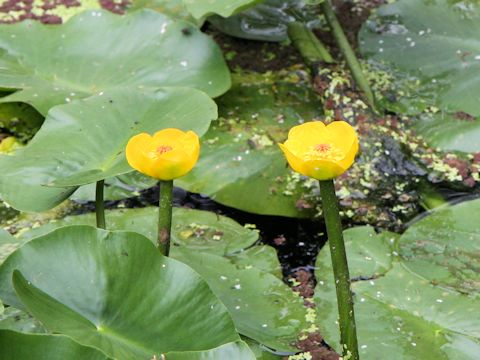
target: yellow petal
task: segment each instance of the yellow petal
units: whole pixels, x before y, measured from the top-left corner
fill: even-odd
[[[342,150],[345,154],[349,153],[356,142],[358,142],[358,138],[354,128],[348,123],[344,121],[335,121],[330,123],[326,128],[331,138],[334,145],[338,148]]]
[[[285,144],[283,144],[279,143],[278,145],[284,153],[288,163],[293,170],[299,173],[306,175],[304,170],[303,167],[303,160],[300,158],[294,155]]]
[[[325,142],[327,133],[325,130],[326,127],[325,124],[319,121],[312,121],[296,126],[292,127],[289,132],[287,142],[292,141],[298,142],[306,146],[312,146],[319,143]]]
[[[346,168],[341,167],[338,162],[327,160],[329,159],[321,159],[308,161],[304,164],[305,171],[304,175],[314,178],[318,180],[323,180],[332,179],[340,175],[346,171]]]
[[[146,172],[151,159],[148,157],[148,153],[153,150],[153,138],[149,134],[145,133],[141,133],[131,138],[127,144],[126,149],[126,159],[130,166],[140,172],[150,176],[152,176]]]

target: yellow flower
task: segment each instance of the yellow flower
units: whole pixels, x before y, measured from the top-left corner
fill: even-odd
[[[190,131],[184,132],[178,129],[168,128],[157,132],[152,136],[146,133],[142,133],[132,137],[129,141],[126,147],[126,157],[130,166],[140,172],[151,177],[161,180],[172,180],[188,173],[195,165],[198,159],[200,149],[199,138],[194,132]]]
[[[290,129],[287,139],[284,144],[279,144],[286,157],[287,161],[294,171],[319,180],[323,180],[332,179],[344,173],[353,163],[359,147],[358,142],[358,138],[353,127],[344,121],[335,121],[326,126],[324,123],[317,121],[312,121],[294,127]]]

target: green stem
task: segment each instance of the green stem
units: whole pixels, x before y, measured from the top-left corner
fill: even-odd
[[[104,197],[104,180],[99,180],[101,181],[97,181],[96,186],[95,201],[96,221],[97,227],[103,229],[107,228],[106,227],[105,220]]]
[[[326,225],[335,281],[338,307],[339,317],[339,322],[342,348],[344,359],[357,360],[359,359],[358,347],[352,293],[350,287],[350,279],[346,254],[342,231],[342,226],[340,218],[338,200],[335,193],[334,180],[319,181],[324,217]]]
[[[374,95],[363,72],[360,64],[352,48],[349,43],[347,38],[337,18],[330,2],[330,0],[324,0],[320,5],[323,13],[330,27],[334,37],[346,62],[349,67],[356,82],[359,87],[364,93],[368,103],[375,112],[376,108]]]
[[[159,195],[159,210],[158,233],[158,240],[157,245],[160,251],[163,255],[168,256],[170,249],[170,236],[171,232],[172,212],[173,184],[173,180],[166,181],[160,181],[159,184],[160,188]]]
[[[425,180],[421,180],[418,187],[418,191],[420,196],[420,205],[426,210],[431,210],[437,207],[444,205],[448,203],[442,195],[434,188],[432,184]]]
[[[298,22],[290,22],[287,29],[289,38],[305,60],[307,63],[312,64],[321,61],[328,63],[333,63],[334,61],[328,50],[320,40],[316,36],[305,24]]]

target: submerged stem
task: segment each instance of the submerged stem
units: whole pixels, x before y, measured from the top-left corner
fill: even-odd
[[[323,13],[331,29],[333,35],[339,47],[341,52],[344,57],[357,84],[361,90],[365,95],[367,101],[371,108],[376,112],[376,107],[374,95],[364,74],[360,64],[352,48],[349,43],[340,23],[337,18],[330,2],[330,0],[324,0],[320,5]]]
[[[95,202],[96,220],[96,224],[98,228],[105,229],[106,227],[105,219],[104,198],[104,180],[99,180],[101,181],[97,181],[96,185]]]
[[[298,22],[290,22],[287,29],[289,38],[305,60],[307,62],[311,64],[316,63],[321,61],[327,63],[333,63],[333,59],[329,52],[322,42],[316,36],[311,29],[308,28],[305,24]]]
[[[159,184],[160,188],[159,195],[159,210],[158,231],[158,235],[157,246],[163,255],[168,256],[170,249],[170,238],[171,230],[172,212],[173,184],[173,180],[169,180],[167,181],[160,181]]]
[[[338,200],[335,193],[334,180],[322,180],[319,181],[324,217],[326,224],[328,239],[331,255],[337,298],[339,317],[339,322],[343,355],[345,359],[355,360],[359,359],[358,347],[352,294],[350,287],[350,279],[346,254],[342,231],[342,226],[340,218]]]

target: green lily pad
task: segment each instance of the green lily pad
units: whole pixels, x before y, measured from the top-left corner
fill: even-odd
[[[194,268],[208,283],[214,292],[229,310],[240,333],[277,350],[297,351],[291,344],[295,342],[302,330],[308,327],[305,322],[306,310],[303,305],[303,300],[281,281],[280,265],[274,249],[266,246],[251,246],[258,238],[258,233],[243,227],[231,219],[210,212],[179,208],[174,208],[173,219],[171,256]],[[144,208],[106,211],[107,227],[118,230],[137,230],[156,243],[157,230],[156,226],[157,208]],[[46,234],[56,228],[67,225],[95,225],[95,214],[88,214],[79,216],[71,216],[61,220],[47,224],[24,233],[20,239],[21,242]],[[237,291],[240,286],[242,291]]]
[[[300,21],[311,28],[320,26],[319,11],[319,7],[303,0],[297,1],[273,0],[265,0],[257,5],[242,12],[228,17],[220,13],[223,17],[219,16],[211,16],[208,20],[219,30],[229,35],[241,38],[266,41],[283,41],[288,39],[287,30],[288,24],[295,21]],[[199,2],[194,0],[187,0],[193,3]]]
[[[1,287],[0,296],[8,304],[20,308],[24,306],[50,331],[64,334],[85,345],[98,348],[110,357],[141,359],[172,353],[172,360],[176,352],[196,352],[209,350],[240,339],[224,305],[220,303],[203,280],[188,267],[174,260],[162,256],[149,240],[140,234],[127,232],[110,232],[86,226],[72,226],[59,229],[25,244],[7,259],[0,268]]]
[[[124,89],[116,89],[65,105],[59,105],[50,111],[41,129],[27,146],[11,156],[1,156],[0,194],[12,207],[25,211],[43,211],[54,207],[70,196],[79,186],[132,171],[125,158],[124,149],[130,137],[141,132],[153,133],[162,128],[171,127],[194,131],[201,135],[208,129],[210,121],[216,117],[216,105],[207,95],[195,89],[183,88],[165,88],[150,92]],[[185,97],[190,100],[185,104]]]
[[[217,14],[221,16],[226,18],[236,13],[254,5],[262,1],[263,0],[233,0],[229,1],[219,0],[182,0],[187,10],[197,19],[203,18],[208,15]]]
[[[480,146],[477,140],[480,133],[480,110],[478,93],[480,92],[480,5],[475,2],[454,2],[447,0],[430,1],[400,0],[394,3],[380,7],[373,17],[365,23],[360,34],[360,48],[364,55],[372,60],[384,62],[393,68],[393,82],[403,82],[404,78],[415,79],[416,89],[396,89],[394,102],[401,104],[400,108],[406,106],[405,113],[411,113],[413,108],[423,112],[417,105],[420,99],[426,104],[433,106],[432,111],[426,111],[420,118],[415,119],[414,128],[431,145],[447,151],[452,150],[468,152],[480,152]]]
[[[439,104],[443,109],[451,111],[464,111],[473,115],[480,115],[479,99],[477,94],[480,90],[480,57],[480,6],[476,3],[470,1],[468,6],[446,0],[429,1],[402,0],[379,8],[374,17],[367,22],[360,35],[361,51],[371,58],[388,62],[403,70],[419,74],[423,77],[425,82],[437,81],[438,87]]]
[[[176,19],[181,19],[189,22],[195,25],[199,28],[203,25],[204,19],[195,19],[190,13],[187,9],[183,1],[184,0],[132,0],[126,11],[129,12],[136,11],[140,9],[150,9],[164,14]]]
[[[208,283],[211,289],[228,308],[240,333],[278,351],[298,351],[295,344],[300,334],[309,327],[306,321],[306,309],[303,305],[303,299],[275,276],[254,267],[240,268],[226,258],[211,254],[195,252],[185,248],[173,248],[172,256],[190,266],[200,274]]]
[[[316,184],[302,181],[299,185],[292,179],[285,159],[276,143],[285,141],[289,128],[304,121],[308,121],[322,116],[317,96],[311,89],[308,76],[302,71],[292,71],[286,73],[261,75],[251,74],[238,75],[234,80],[234,85],[230,92],[217,100],[219,108],[219,121],[214,122],[202,140],[202,154],[196,166],[189,174],[177,180],[177,185],[192,192],[205,194],[222,204],[253,213],[294,217],[309,217],[312,213],[311,209],[305,209],[299,204],[309,189],[300,187]]]
[[[105,179],[104,196],[104,200],[119,200],[140,195],[140,191],[155,186],[159,181],[144,175],[136,171],[128,173],[111,178]],[[71,197],[72,200],[77,201],[94,201],[95,199],[96,184],[93,183],[79,187]]]
[[[480,152],[480,144],[478,140],[480,137],[480,118],[474,119],[465,114],[460,113],[456,114],[436,113],[438,114],[425,114],[413,123],[413,129],[425,138],[431,146],[437,147],[445,151],[460,151],[470,153]]]
[[[383,359],[388,352],[389,359],[412,360],[416,359],[435,360],[443,359],[468,360],[476,359],[480,350],[480,324],[474,315],[480,305],[480,299],[466,296],[458,292],[434,285],[419,274],[409,270],[409,261],[402,261],[395,250],[398,236],[391,233],[375,234],[370,227],[348,229],[344,232],[351,275],[355,306],[360,356],[367,359]],[[328,343],[336,349],[340,349],[336,297],[329,248],[323,248],[317,259],[316,269],[317,285],[315,292],[320,331]],[[402,245],[402,238],[397,241]]]
[[[157,88],[167,86],[181,86],[197,88],[214,97],[223,93],[230,87],[230,76],[221,52],[212,39],[202,33],[190,23],[171,19],[157,12],[146,10],[134,12],[125,16],[120,16],[101,10],[93,10],[76,15],[60,26],[51,26],[29,21],[11,25],[0,25],[0,88],[19,90],[11,95],[1,98],[0,102],[27,102],[45,115],[51,107],[119,87],[138,88]],[[96,51],[85,51],[92,48]]]
[[[439,209],[428,216],[410,226],[402,236],[399,243],[399,253],[405,261],[404,265],[413,272],[434,284],[449,288],[472,295],[480,295],[480,277],[478,269],[480,268],[480,227],[477,221],[477,215],[480,211],[480,200],[472,200],[450,207],[446,207]]]
[[[258,233],[243,227],[231,219],[211,212],[182,208],[174,208],[172,224],[172,246],[185,246],[192,250],[210,253],[218,255],[232,255],[249,247],[258,240]],[[136,231],[156,243],[157,235],[158,208],[148,207],[149,208],[109,210],[106,211],[106,219],[107,227],[114,230],[121,230]],[[60,220],[51,222],[23,233],[17,242],[23,243],[36,237],[44,235],[60,227],[72,225],[87,225],[94,226],[96,222],[95,213],[74,216],[68,216]]]
[[[272,247],[267,245],[257,245],[228,257],[229,260],[238,267],[247,269],[254,267],[260,270],[270,273],[280,279],[283,278],[281,266],[276,250]]]
[[[83,346],[75,342],[68,337],[60,335],[45,335],[23,334],[7,330],[0,330],[0,346],[2,349],[1,360],[15,360],[33,358],[55,360],[81,360],[85,359],[94,360],[107,360],[108,358],[101,352],[90,347]]]
[[[4,229],[0,228],[0,264],[14,251],[19,247],[19,241],[12,236],[6,231]]]
[[[16,332],[29,333],[46,333],[47,331],[41,324],[41,323],[26,312],[12,307],[7,307],[1,315],[0,313],[0,329],[11,330]]]

